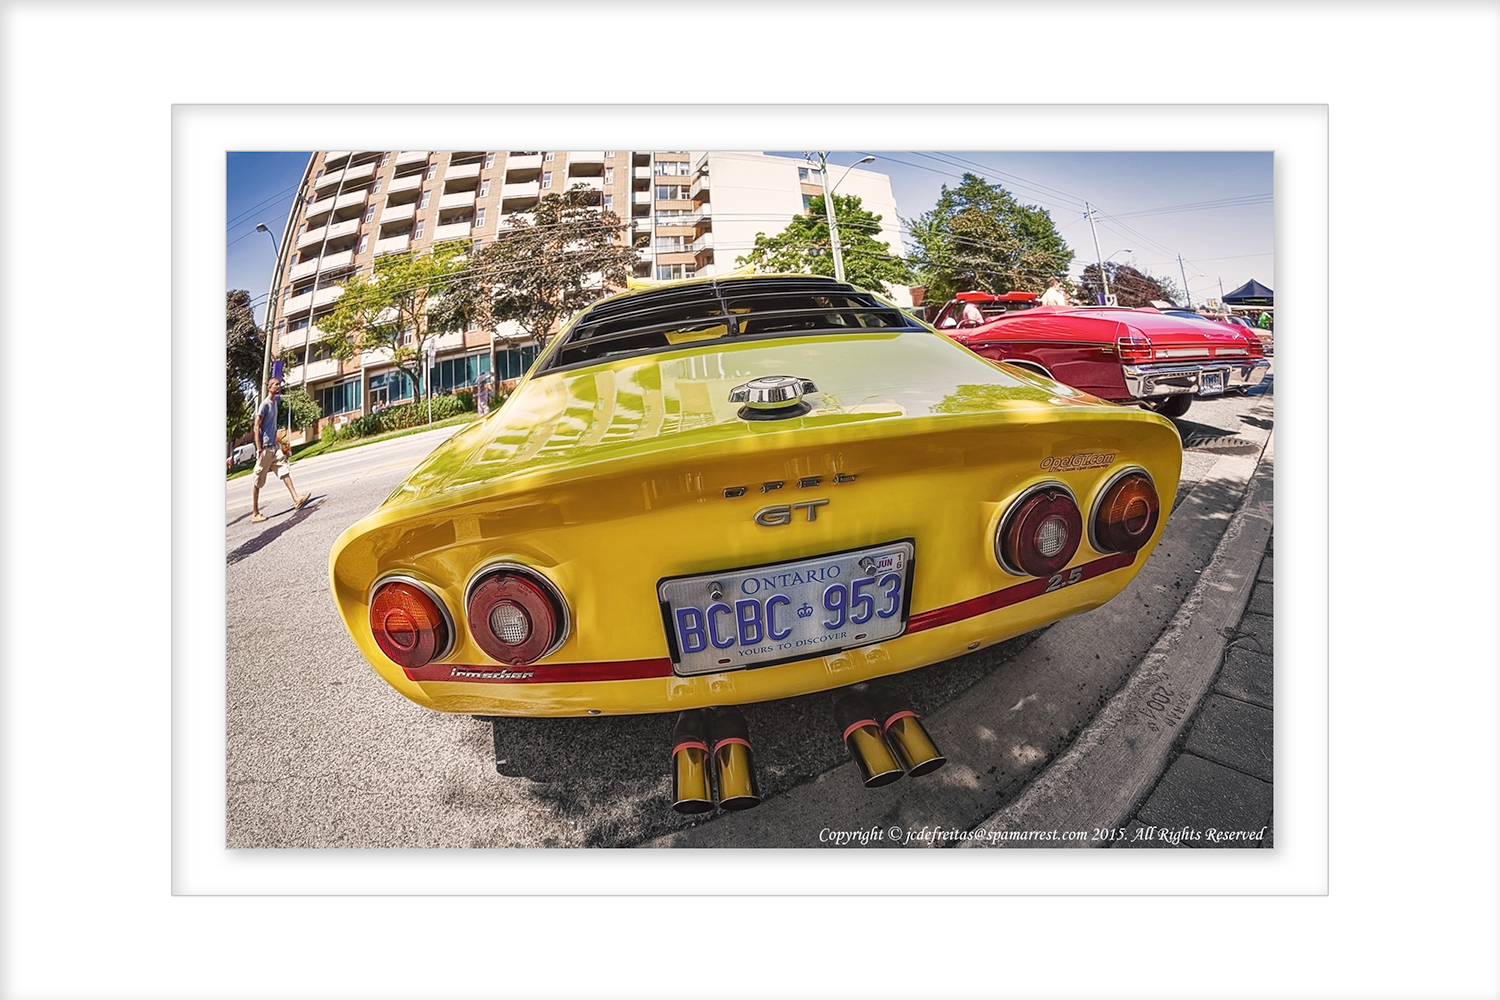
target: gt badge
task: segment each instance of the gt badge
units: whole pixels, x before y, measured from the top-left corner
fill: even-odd
[[[806,521],[815,521],[817,516],[817,508],[828,504],[830,500],[820,499],[787,505],[776,505],[763,508],[756,512],[753,519],[758,524],[764,526],[779,526],[791,523],[794,510],[806,509]]]

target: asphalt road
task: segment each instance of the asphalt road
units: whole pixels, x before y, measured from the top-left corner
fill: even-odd
[[[1256,395],[1197,402],[1177,424],[1185,442],[1183,477],[1162,545],[1126,592],[1096,611],[898,679],[918,712],[930,720],[950,763],[933,775],[870,791],[858,786],[824,694],[747,707],[765,803],[761,808],[707,819],[680,816],[669,809],[670,716],[486,721],[431,712],[408,702],[388,687],[364,661],[338,619],[327,583],[327,554],[341,530],[371,510],[451,429],[420,434],[293,463],[293,481],[314,500],[294,513],[285,487],[268,481],[260,499],[268,522],[249,523],[250,478],[226,482],[226,845],[236,848],[598,846],[697,844],[721,846],[817,846],[816,828],[847,828],[892,817],[975,823],[1015,798],[1093,717],[1166,627],[1218,540],[1271,427],[1270,377]],[[497,733],[508,774],[494,768]]]

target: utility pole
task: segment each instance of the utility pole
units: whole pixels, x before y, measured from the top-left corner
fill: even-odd
[[[1099,263],[1099,270],[1104,299],[1103,305],[1111,305],[1106,273],[1092,213],[1091,206],[1086,201],[1086,214],[1090,223],[1096,250],[1096,257]]]
[[[818,156],[820,167],[820,173],[825,199],[825,205],[829,227],[831,247],[834,260],[835,276],[836,280],[841,283],[845,280],[843,263],[837,227],[834,203],[828,182],[827,164],[825,155],[819,151]]]
[[[1223,303],[1224,295],[1222,285],[1222,277],[1218,278],[1218,283],[1220,291],[1219,308],[1221,310],[1225,310],[1224,301]]]
[[[1188,308],[1192,308],[1191,294],[1188,286],[1182,259],[1180,253],[1178,257],[1180,273],[1183,277],[1183,281],[1184,293],[1187,299],[1187,304]]]

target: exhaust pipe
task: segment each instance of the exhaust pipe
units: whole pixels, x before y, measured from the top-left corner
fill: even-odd
[[[879,787],[899,779],[903,773],[901,765],[888,747],[865,696],[856,689],[850,689],[834,699],[834,720],[842,731],[843,739],[860,771],[863,783],[868,788]]]
[[[889,715],[883,726],[884,735],[908,773],[915,778],[935,771],[946,763],[946,759],[937,748],[913,711],[902,710]]]
[[[672,770],[672,809],[683,814],[697,814],[712,810],[714,806],[711,785],[706,715],[701,709],[680,712],[673,731]]]
[[[713,742],[712,754],[717,772],[720,808],[727,810],[741,810],[751,808],[759,804],[761,799],[755,772],[752,748],[748,740],[748,724],[738,709],[731,707],[710,708],[710,726]]]

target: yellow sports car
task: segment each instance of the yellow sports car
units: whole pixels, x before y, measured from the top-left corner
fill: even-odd
[[[682,712],[674,750],[679,810],[712,808],[706,776],[717,768],[721,807],[754,804],[753,769],[738,705],[854,686],[942,661],[1105,603],[1131,580],[1158,538],[1180,474],[1180,439],[1171,421],[1138,408],[1108,403],[1030,372],[983,359],[871,293],[824,278],[745,276],[685,282],[603,299],[571,320],[500,409],[442,444],[372,513],[342,533],[330,555],[331,588],[349,633],[376,671],[405,697],[439,711],[491,716],[568,716]],[[882,740],[909,774],[923,773],[927,747],[911,713],[878,702],[878,686],[844,703],[845,737],[873,784]]]

